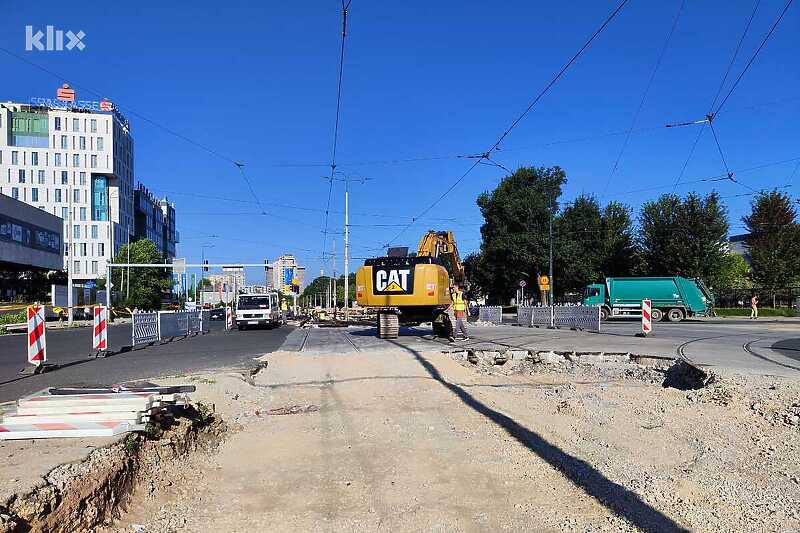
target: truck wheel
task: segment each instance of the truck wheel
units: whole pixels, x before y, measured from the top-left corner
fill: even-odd
[[[399,317],[394,313],[381,313],[378,318],[378,334],[379,338],[388,339],[393,339],[398,337],[399,333]]]
[[[246,326],[241,324],[238,324],[237,327],[239,331],[246,329]]]
[[[678,322],[682,321],[684,317],[684,313],[681,309],[673,308],[668,311],[667,316],[668,321],[673,322]]]
[[[601,307],[600,312],[600,321],[604,321],[608,320],[609,316],[609,311],[606,307]]]
[[[655,309],[654,307],[651,312],[651,318],[653,322],[657,322],[662,320],[663,318],[663,312],[659,309]]]

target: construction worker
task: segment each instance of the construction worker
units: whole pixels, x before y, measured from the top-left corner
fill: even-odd
[[[467,318],[466,313],[468,307],[468,303],[464,296],[461,286],[456,285],[451,290],[452,307],[456,320],[455,327],[449,341],[454,342],[460,331],[464,341],[469,340],[469,338],[466,327]]]

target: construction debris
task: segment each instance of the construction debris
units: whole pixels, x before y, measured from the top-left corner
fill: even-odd
[[[70,393],[44,391],[19,399],[16,406],[2,413],[0,421],[0,440],[70,437],[100,437],[117,435],[131,431],[143,431],[147,423],[169,406],[186,406],[188,399],[185,395],[173,392],[162,394],[157,391],[134,392],[128,391],[98,393],[96,388],[89,393],[76,389],[70,389]]]
[[[319,406],[312,404],[304,406],[298,405],[294,405],[290,406],[271,409],[267,411],[267,415],[284,415],[303,414],[307,413],[316,412],[320,410]]]
[[[666,371],[663,387],[675,388],[681,390],[692,390],[701,389],[714,382],[715,378],[713,373],[707,372],[696,365],[684,359],[679,359]]]

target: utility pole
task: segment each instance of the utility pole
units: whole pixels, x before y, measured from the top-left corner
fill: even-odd
[[[336,256],[335,237],[332,241],[332,274],[333,272],[332,281],[332,303],[334,320],[336,316],[336,305],[337,301],[336,286]]]
[[[68,189],[68,218],[67,222],[68,226],[68,230],[67,234],[68,240],[67,273],[68,277],[67,284],[67,308],[68,324],[71,328],[73,324],[73,276],[72,265],[75,254],[73,236],[73,222],[72,203],[73,189],[71,185]],[[107,286],[110,285],[110,278],[107,282]]]
[[[344,312],[344,318],[346,322],[349,318],[349,189],[349,183],[346,181],[345,194],[345,208],[344,231]]]
[[[554,297],[553,258],[554,245],[553,232],[553,191],[550,192],[549,199],[549,276],[549,292],[550,314],[550,328],[554,328]]]

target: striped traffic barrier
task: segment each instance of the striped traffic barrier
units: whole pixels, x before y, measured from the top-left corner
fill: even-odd
[[[51,369],[54,365],[47,364],[46,345],[45,310],[43,306],[37,305],[32,305],[27,307],[27,333],[26,337],[27,345],[27,362],[30,364],[19,372],[22,374],[39,374]]]
[[[28,349],[28,363],[36,366],[40,366],[46,362],[46,341],[45,312],[42,306],[35,305],[27,307],[27,327]]]
[[[226,312],[226,331],[229,331],[233,329],[233,317],[232,310],[230,306],[225,306]]]
[[[642,322],[641,323],[641,332],[638,336],[645,337],[649,337],[652,333],[652,303],[650,299],[642,300],[641,307]]]
[[[108,349],[107,335],[108,333],[108,308],[103,305],[96,305],[93,309],[93,336],[92,349],[96,351],[98,354],[105,354]]]

